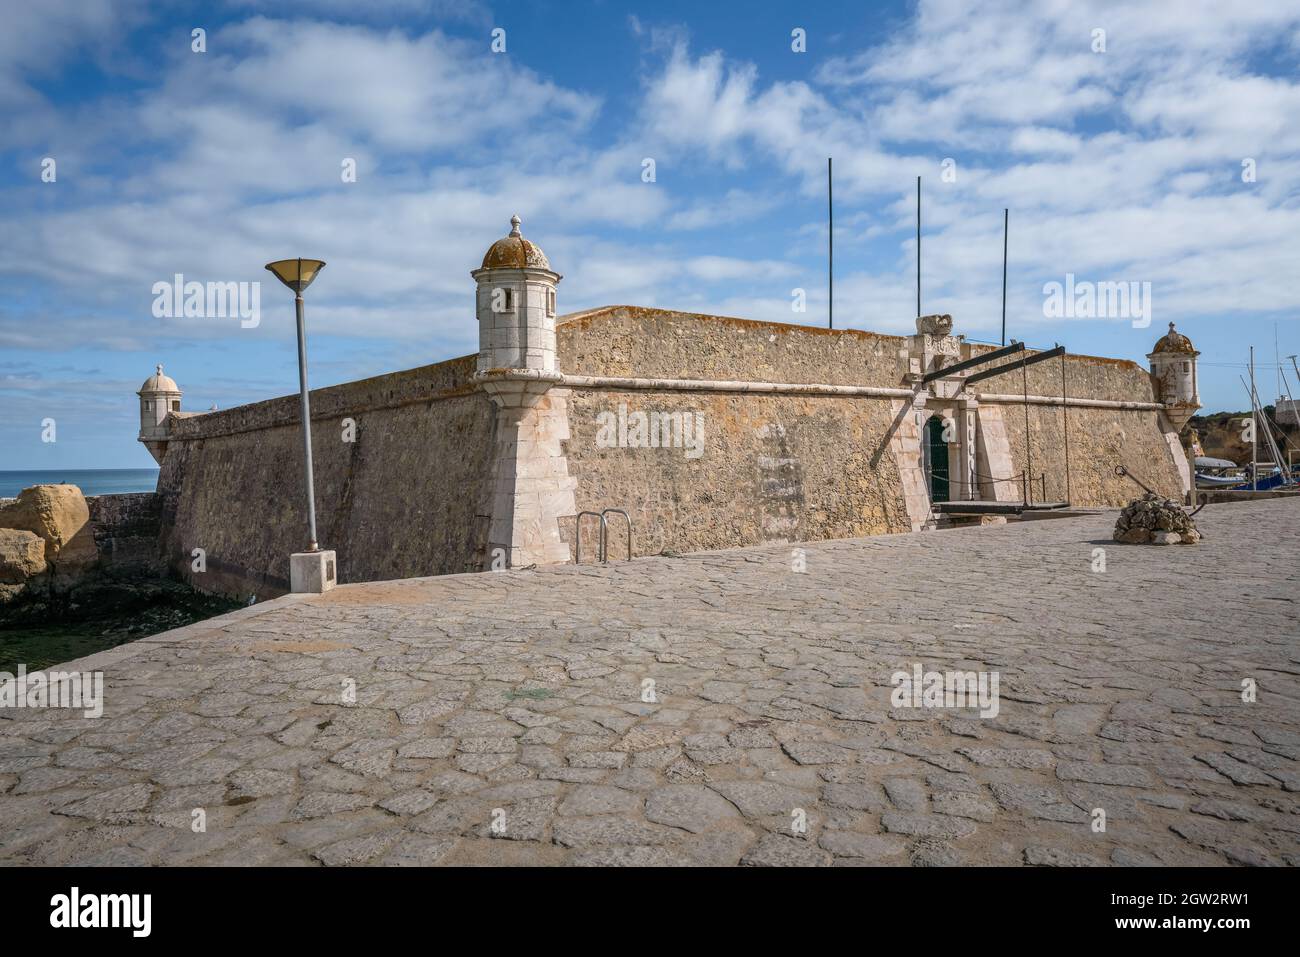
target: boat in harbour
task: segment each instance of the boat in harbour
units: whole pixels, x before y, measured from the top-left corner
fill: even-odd
[[[1197,489],[1228,488],[1239,486],[1247,480],[1243,469],[1234,462],[1229,460],[1197,455],[1194,460],[1195,468],[1195,480]]]

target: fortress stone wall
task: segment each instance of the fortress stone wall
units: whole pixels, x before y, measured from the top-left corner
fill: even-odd
[[[338,553],[341,581],[360,581],[463,572],[480,568],[487,534],[486,482],[492,465],[494,416],[491,400],[468,383],[473,359],[460,359],[312,391],[313,443],[319,536]],[[306,547],[305,493],[297,396],[291,396],[178,420],[170,440],[159,477],[164,529],[161,546],[172,570],[205,591],[264,598],[289,589],[288,555]],[[194,548],[204,548],[205,572],[193,572]],[[355,442],[344,441],[346,418],[355,422]]]
[[[886,437],[891,417],[888,403],[827,397],[588,391],[574,393],[568,405],[573,438],[568,446],[569,471],[577,480],[576,501],[579,510],[627,509],[633,519],[635,555],[715,549],[773,541],[795,541],[880,534],[911,529],[898,471]],[[600,412],[616,413],[620,403],[630,410],[697,413],[705,417],[704,454],[691,460],[681,448],[599,448],[595,443]],[[610,556],[626,556],[623,523],[610,517]],[[587,547],[597,523],[590,519],[584,530],[584,561],[593,554]],[[573,543],[572,520],[564,521],[564,540]]]
[[[560,443],[574,484],[575,515],[559,516],[560,539],[572,550],[577,511],[624,508],[632,515],[635,555],[909,531],[916,523],[907,502],[906,459],[920,449],[910,401],[899,397],[755,393],[719,390],[556,386],[543,402],[564,405],[568,436]],[[476,571],[490,566],[490,521],[499,442],[493,403],[473,382],[473,356],[313,391],[313,441],[320,540],[338,553],[340,582]],[[263,597],[288,590],[288,556],[306,542],[298,398],[287,397],[175,420],[160,475],[164,553],[171,568],[203,590]],[[557,365],[574,376],[902,388],[907,338],[622,307],[562,319],[557,326]],[[1070,407],[1071,481],[1074,505],[1117,505],[1132,498],[1136,487],[1112,472],[1122,462],[1164,494],[1179,495],[1179,475],[1154,410]],[[618,416],[621,406],[628,412],[702,415],[702,450],[695,458],[684,448],[601,447],[600,416]],[[1136,364],[1069,356],[1066,375],[1071,396],[1153,403],[1149,375]],[[1029,406],[1034,475],[1046,472],[1048,498],[1064,499],[1065,469],[1061,406]],[[1024,405],[983,403],[1002,417],[1011,474],[1023,471],[1025,443]],[[1029,369],[1031,393],[1052,395],[1059,387],[1059,364],[1050,362]],[[626,554],[622,518],[610,517],[610,555]],[[1011,394],[1022,386],[1019,369],[984,383]],[[583,561],[595,558],[597,521],[584,525]],[[205,571],[193,573],[194,548],[204,548]],[[354,442],[344,441],[346,419],[355,422]],[[941,415],[948,406],[932,398],[927,411]]]
[[[576,502],[579,510],[627,509],[634,521],[634,555],[726,548],[738,545],[880,534],[910,529],[899,473],[887,439],[893,414],[888,400],[827,396],[604,389],[572,389],[568,402],[571,438],[567,448],[570,474],[577,478]],[[844,385],[897,385],[900,372],[900,338],[853,330],[840,331],[622,306],[562,318],[557,327],[561,369],[574,375]],[[699,413],[705,428],[703,455],[692,460],[679,448],[599,448],[599,415],[617,414],[621,405],[630,412]],[[625,525],[610,516],[610,555],[626,555]],[[596,522],[588,518],[582,560],[588,560]],[[567,543],[574,543],[573,520],[567,520],[562,534]]]
[[[1021,501],[1028,472],[1034,501],[1067,499],[1065,417],[1069,415],[1069,501],[1076,506],[1116,506],[1134,497],[1136,486],[1113,473],[1121,463],[1159,492],[1178,498],[1190,488],[1190,474],[1177,432],[1196,406],[1195,349],[1171,328],[1150,356],[1156,377],[1133,362],[1082,356],[1053,357],[1021,367],[1032,351],[995,359],[1007,372],[968,384],[965,362],[994,350],[952,334],[951,316],[919,317],[915,336],[894,336],[622,306],[557,316],[557,274],[540,248],[522,237],[517,216],[509,235],[494,243],[473,275],[480,348],[476,355],[314,391],[311,397],[318,539],[337,555],[338,581],[378,580],[573,561],[581,513],[623,508],[631,516],[633,556],[930,529],[950,521],[935,496],[948,503]],[[160,461],[160,552],[169,567],[203,590],[263,598],[289,589],[289,555],[308,546],[298,397],[291,396],[201,415],[179,410],[180,388],[160,367],[141,389],[141,439]],[[609,555],[626,555],[626,525],[611,515]],[[595,557],[598,520],[584,523],[582,561]]]
[[[159,548],[161,499],[156,493],[121,493],[86,497],[86,501],[100,568],[109,576],[154,575],[163,570]]]

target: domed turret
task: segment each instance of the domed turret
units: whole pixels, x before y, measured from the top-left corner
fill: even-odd
[[[481,267],[471,273],[478,285],[476,309],[480,332],[477,370],[524,369],[545,373],[556,373],[555,340],[556,287],[562,277],[551,269],[549,261],[541,248],[522,237],[519,218],[516,214],[511,220],[512,228],[509,234],[491,245],[484,256]]]
[[[159,392],[181,394],[181,391],[173,379],[163,373],[163,365],[157,364],[155,373],[145,380],[138,394]]]
[[[182,392],[175,381],[163,373],[163,367],[159,363],[154,374],[145,380],[137,394],[140,400],[140,429],[138,440],[145,444],[157,462],[161,464],[170,435],[167,418],[172,411],[179,411]]]
[[[517,214],[511,217],[512,228],[509,234],[493,243],[486,253],[480,267],[484,269],[502,268],[521,269],[533,267],[550,270],[550,263],[541,248],[523,237],[520,230],[521,220]]]
[[[1197,358],[1200,354],[1193,346],[1190,339],[1176,331],[1175,326],[1171,321],[1168,333],[1158,340],[1148,358],[1157,400],[1166,405],[1166,414],[1176,429],[1180,430],[1200,407],[1197,378]]]
[[[474,381],[497,406],[495,462],[485,567],[511,567],[569,561],[570,547],[560,536],[559,519],[577,514],[574,493],[576,480],[568,475],[563,442],[569,438],[566,391],[553,388],[563,381],[556,358],[556,287],[561,278],[540,248],[522,237],[519,216],[512,217],[510,234],[490,245],[479,268],[470,273],[477,282],[476,310],[481,342]]]
[[[1173,353],[1198,355],[1191,342],[1186,336],[1176,331],[1174,322],[1169,322],[1169,332],[1157,342],[1151,354]]]

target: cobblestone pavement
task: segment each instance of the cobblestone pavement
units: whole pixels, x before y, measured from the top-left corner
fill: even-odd
[[[1206,537],[1199,546],[1121,546],[1108,541],[1115,513],[985,528],[805,545],[807,572],[793,572],[791,545],[590,566],[345,586],[319,598],[288,597],[113,650],[78,664],[106,671],[107,709],[99,720],[64,711],[0,710],[0,861],[12,864],[974,864],[1300,864],[1300,659],[1297,616],[1300,499],[1211,506],[1196,518]],[[1000,713],[892,706],[892,674],[920,663],[927,670],[998,671]],[[1257,682],[1257,702],[1242,702],[1245,678]],[[1096,547],[1105,548],[1105,572],[1093,571]],[[195,809],[204,810],[206,831],[194,832]],[[1094,808],[1105,812],[1105,831],[1094,830]]]

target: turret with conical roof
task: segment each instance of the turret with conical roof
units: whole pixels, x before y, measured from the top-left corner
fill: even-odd
[[[173,411],[179,411],[182,392],[174,380],[163,373],[163,366],[158,364],[154,375],[146,379],[137,393],[140,399],[140,430],[138,438],[148,449],[158,463],[162,463],[171,431],[166,418]]]

